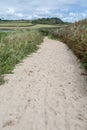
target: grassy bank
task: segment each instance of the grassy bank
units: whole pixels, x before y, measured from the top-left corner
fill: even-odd
[[[24,30],[26,31],[18,31],[7,33],[1,32],[0,35],[0,84],[2,84],[4,82],[3,77],[4,74],[11,73],[15,65],[18,63],[25,57],[38,49],[38,45],[42,42],[43,37],[41,35],[38,31],[28,31]]]
[[[53,37],[61,40],[67,44],[74,52],[80,59],[87,70],[87,24],[78,23],[74,23],[76,24],[73,24],[67,27],[57,30],[55,30],[52,34]]]

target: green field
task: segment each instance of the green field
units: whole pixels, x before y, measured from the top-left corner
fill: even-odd
[[[14,22],[0,22],[0,30],[9,30],[22,29],[33,29],[46,28],[53,28],[62,27],[66,25],[56,24],[52,25],[46,24],[33,24],[30,22],[25,21],[27,22],[20,21],[22,22],[18,21],[20,22],[16,21],[18,22],[12,21]]]
[[[32,26],[32,23],[31,22],[23,21],[14,21],[10,22],[0,22],[0,27],[25,27]]]
[[[22,27],[31,26],[33,24],[31,23],[0,23],[0,27]]]
[[[54,25],[42,24],[37,24],[30,27],[30,28],[34,29],[45,28],[54,28],[59,27],[64,25],[61,25],[57,24],[59,25]]]

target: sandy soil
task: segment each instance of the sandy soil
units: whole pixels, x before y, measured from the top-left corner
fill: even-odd
[[[87,86],[86,77],[82,75],[84,71],[79,61],[74,54],[70,51],[66,45],[60,42],[54,40],[50,40],[46,38],[41,46],[41,47],[37,52],[26,58],[23,62],[16,66],[14,70],[14,74],[10,74],[5,77],[9,81],[0,87],[0,130],[87,130]]]

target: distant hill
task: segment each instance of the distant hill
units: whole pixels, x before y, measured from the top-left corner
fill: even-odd
[[[42,18],[40,19],[32,20],[32,24],[63,24],[64,23],[61,19],[57,18]]]
[[[32,24],[51,24],[49,25],[53,24],[51,25],[56,24],[64,24],[64,22],[59,18],[53,17],[55,18],[44,18],[33,20],[27,20],[23,19],[17,20],[12,20],[4,19],[6,20],[0,19],[0,23],[7,22],[24,22],[22,23],[28,22],[32,22]]]

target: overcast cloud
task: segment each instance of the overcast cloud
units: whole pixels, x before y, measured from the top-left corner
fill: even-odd
[[[0,1],[0,18],[3,19],[35,19],[45,17],[58,17],[65,21],[72,22],[77,21],[81,19],[87,18],[87,0],[31,0],[33,1],[29,0],[4,0]]]

